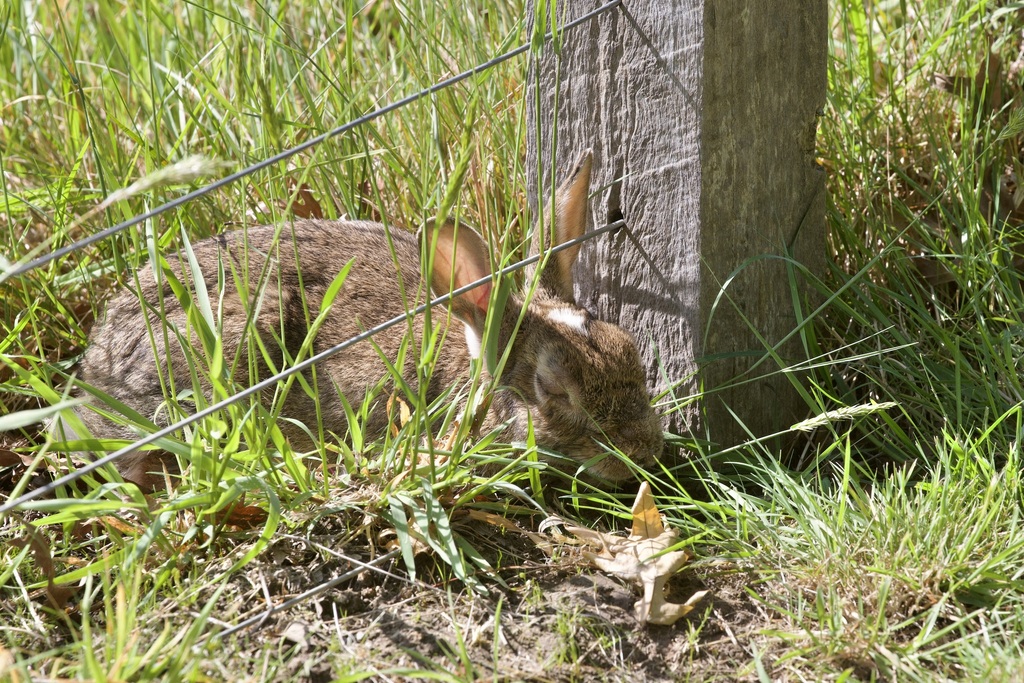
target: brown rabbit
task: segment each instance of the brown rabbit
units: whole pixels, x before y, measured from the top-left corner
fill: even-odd
[[[629,477],[630,469],[600,444],[613,444],[638,464],[651,464],[663,449],[660,420],[651,408],[643,367],[631,336],[616,325],[597,320],[574,303],[572,271],[579,245],[551,255],[530,302],[514,293],[500,315],[498,349],[512,348],[483,427],[490,430],[507,422],[502,440],[525,440],[531,420],[537,445],[588,466],[588,474],[613,482]],[[370,222],[307,220],[283,227],[267,226],[227,233],[195,244],[193,250],[212,300],[218,302],[218,269],[225,287],[220,296],[223,354],[228,364],[245,341],[250,316],[264,348],[249,355],[260,359],[260,378],[284,367],[297,356],[331,282],[351,259],[352,268],[305,358],[409,310],[425,298],[419,264],[420,248],[414,235]],[[104,317],[95,327],[80,370],[84,381],[159,423],[167,378],[177,381],[174,392],[193,386],[185,350],[186,315],[168,284],[157,285],[151,264],[138,272],[143,308],[135,291],[122,291],[109,303]],[[359,406],[368,390],[387,374],[381,355],[394,362],[409,326],[399,325],[374,336],[379,352],[368,342],[356,344],[315,366],[319,413],[325,431],[344,437],[349,424],[339,393],[353,406]],[[434,252],[430,284],[435,292],[445,293],[491,274],[488,248],[482,238],[466,226],[450,224],[422,231]],[[455,298],[452,307],[466,334],[448,333],[426,391],[428,400],[468,376],[470,358],[479,356],[492,287],[484,285]],[[588,153],[555,194],[556,229],[548,241],[558,245],[584,233],[591,160]],[[296,382],[285,399],[280,428],[295,448],[308,447],[317,431],[317,402]],[[151,451],[135,451],[116,463],[124,478],[147,488],[160,484],[162,468],[173,469],[173,462]],[[94,438],[133,438],[137,433],[84,406],[77,413]],[[372,410],[364,430],[375,436],[383,432],[388,420],[381,399]],[[403,378],[415,388],[415,352],[407,352]],[[191,282],[190,268],[169,257],[172,271],[182,282]],[[240,384],[251,380],[244,347],[235,377]],[[236,290],[236,277],[248,283],[245,302]],[[414,326],[418,349],[423,325],[422,315]],[[439,308],[434,311],[436,322],[447,318]],[[190,345],[202,349],[193,331]],[[314,387],[310,371],[303,376]]]

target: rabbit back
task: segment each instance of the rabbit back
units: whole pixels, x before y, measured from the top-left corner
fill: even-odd
[[[309,357],[400,315],[427,299],[419,265],[419,246],[414,234],[369,222],[309,220],[283,226],[264,226],[225,233],[192,245],[218,324],[225,364],[235,366],[233,380],[240,387],[269,377],[299,357],[330,285],[351,259],[352,267],[303,358]],[[81,368],[82,379],[162,426],[164,396],[192,388],[193,362],[203,354],[198,335],[190,330],[186,313],[165,277],[158,279],[150,263],[138,272],[139,293],[126,289],[113,298],[94,329]],[[414,390],[423,320],[419,315],[409,324],[399,324],[374,336],[374,343],[356,343],[303,373],[307,386],[316,386],[323,429],[343,437],[349,427],[342,398],[357,410],[368,390],[389,374],[381,355],[394,362],[411,323],[417,348],[407,350],[402,375]],[[311,446],[309,435],[296,422],[317,434],[318,402],[295,382],[284,401],[280,428],[297,449]],[[467,372],[465,341],[460,334],[450,335],[427,388],[431,401],[441,390]],[[94,438],[136,438],[135,432],[86,408],[78,413]],[[140,469],[162,464],[146,453],[136,453],[118,462],[124,476],[138,482]],[[179,258],[167,258],[173,277],[193,288],[191,268]],[[369,433],[380,433],[388,420],[380,400],[363,428]],[[209,399],[210,383],[199,369],[200,389]],[[249,324],[262,342],[257,350],[250,342]],[[269,407],[276,389],[266,389],[262,402]],[[394,383],[386,381],[383,392],[391,392]]]
[[[469,356],[479,356],[485,333],[498,335],[487,348],[501,351],[505,361],[481,430],[502,429],[502,440],[528,443],[565,456],[558,465],[614,482],[630,478],[634,465],[653,465],[663,449],[662,421],[650,404],[646,372],[632,336],[617,325],[597,320],[575,302],[574,266],[586,225],[591,159],[586,154],[556,193],[542,217],[554,216],[554,224],[534,230],[536,254],[556,248],[541,271],[528,270],[526,281],[536,283],[536,291],[515,293],[492,312],[492,289],[490,248],[478,233],[453,221],[426,225],[421,235],[432,254],[429,284],[438,295],[482,280],[485,284],[452,297],[451,310],[466,334],[447,333],[442,350],[435,357],[426,395],[429,401],[469,373]],[[283,226],[267,226],[227,233],[195,244],[193,251],[219,316],[224,360],[234,364],[234,384],[245,387],[292,363],[306,344],[329,287],[349,260],[352,268],[304,357],[310,356],[405,313],[428,299],[429,290],[420,267],[420,242],[410,233],[367,222],[301,221]],[[181,387],[165,387],[171,379],[191,385],[191,360],[203,353],[195,335],[188,332],[187,316],[165,279],[161,284],[150,264],[138,273],[140,293],[126,291],[114,298],[94,332],[83,363],[84,379],[162,425],[159,409],[167,394],[177,395]],[[344,439],[348,424],[344,403],[357,408],[369,389],[390,376],[382,357],[394,365],[406,338],[413,341],[399,370],[405,383],[418,392],[416,380],[424,322],[419,316],[331,356],[303,376],[307,387],[293,385],[283,405],[281,429],[298,449],[315,442],[316,424]],[[148,473],[174,463],[134,452],[118,463],[123,476],[137,483],[150,482]],[[133,438],[135,434],[87,410],[81,413],[94,436]],[[383,400],[378,400],[362,429],[370,437],[381,433],[388,423]],[[172,275],[187,284],[190,270],[180,260],[168,259]],[[200,391],[208,397],[211,388],[199,371]],[[275,390],[269,389],[261,402],[270,406]],[[252,331],[261,348],[249,349]],[[626,457],[609,454],[612,445]]]

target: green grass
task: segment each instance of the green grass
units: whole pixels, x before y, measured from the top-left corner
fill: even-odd
[[[527,41],[521,6],[443,8],[431,3],[300,3],[273,12],[260,5],[144,3],[138,10],[115,3],[5,7],[2,54],[4,118],[2,144],[4,254],[9,261],[54,249],[192,189],[204,178],[175,178],[95,210],[112,192],[195,154],[217,163],[216,175],[265,158]],[[287,449],[271,462],[267,451],[245,445],[267,443],[266,427],[246,420],[245,405],[213,417],[165,446],[193,463],[188,480],[153,509],[129,487],[101,486],[88,477],[93,492],[78,504],[44,503],[30,518],[42,553],[83,562],[59,568],[60,582],[87,581],[77,596],[84,618],[71,628],[65,619],[37,621],[27,585],[47,575],[40,556],[33,567],[28,551],[4,544],[5,623],[13,627],[5,644],[23,657],[66,658],[69,676],[192,676],[200,663],[188,653],[209,639],[210,624],[200,618],[184,640],[162,638],[157,608],[168,599],[181,610],[197,599],[187,586],[218,586],[264,550],[276,533],[309,527],[322,506],[358,526],[336,540],[344,547],[366,515],[371,527],[396,527],[413,571],[409,527],[440,529],[428,539],[448,572],[482,591],[475,569],[485,562],[460,536],[445,532],[449,513],[475,496],[457,467],[431,469],[426,489],[413,477],[399,477],[416,455],[417,433],[362,446],[359,436],[321,456],[319,469]],[[278,222],[292,215],[367,218],[415,227],[438,212],[453,174],[463,173],[457,208],[496,235],[516,235],[522,220],[522,62],[503,66],[377,120],[173,212],[4,285],[3,412],[14,417],[57,400],[65,371],[83,347],[86,329],[113,288],[147,258],[230,227]],[[243,534],[237,555],[224,540],[230,508],[243,501],[264,511],[253,533]],[[90,604],[102,606],[109,647],[82,648],[102,626],[90,626]],[[20,516],[4,519],[4,538],[20,537],[28,520]],[[347,502],[344,486],[362,471],[364,497]],[[206,575],[206,562],[231,557],[223,577]],[[196,364],[199,375],[218,376],[216,354]],[[120,630],[152,636],[125,651]],[[246,425],[246,442],[239,441],[224,433],[227,425]],[[330,487],[325,468],[336,461],[340,466]],[[24,437],[42,445],[38,429],[28,428]],[[203,324],[201,296],[191,320]],[[47,457],[47,448],[29,447],[24,452]],[[110,619],[122,611],[133,620]]]
[[[719,675],[784,680],[1023,680],[1024,576],[1021,476],[1024,234],[1018,177],[1022,165],[1021,20],[985,2],[868,3],[832,1],[828,104],[819,129],[819,155],[828,173],[830,270],[814,283],[823,307],[816,326],[803,332],[809,421],[791,453],[770,452],[756,442],[718,453],[698,449],[690,461],[651,474],[661,509],[697,551],[696,575],[737,589],[756,618],[729,632],[739,646],[713,668]],[[98,482],[0,522],[0,676],[35,676],[125,679],[270,678],[296,675],[287,652],[244,631],[221,640],[212,634],[250,615],[264,595],[246,591],[251,572],[274,566],[348,570],[343,556],[396,547],[404,557],[389,570],[446,590],[500,593],[523,604],[485,603],[495,621],[471,625],[450,593],[439,600],[455,625],[442,650],[402,660],[424,676],[463,681],[505,670],[502,619],[541,622],[543,598],[532,579],[514,581],[518,559],[466,524],[469,513],[499,513],[535,528],[537,505],[597,524],[625,526],[629,501],[568,479],[556,480],[544,501],[525,465],[488,478],[470,467],[474,459],[522,457],[501,444],[466,444],[463,459],[403,476],[428,425],[415,419],[400,436],[362,443],[360,435],[311,455],[245,445],[270,437],[239,408],[172,441],[182,458],[196,464],[171,494],[145,500],[133,488]],[[143,3],[14,3],[0,8],[0,246],[9,261],[57,248],[190,190],[207,178],[264,158],[529,40],[520,3],[447,6],[429,2],[176,3],[156,0]],[[0,353],[0,419],[25,423],[0,444],[60,469],[67,464],[49,451],[30,411],[55,403],[103,302],[154,249],[171,250],[224,229],[278,221],[310,211],[416,226],[450,203],[512,252],[525,223],[524,61],[514,60],[145,224],[0,286],[4,338]],[[547,665],[570,678],[589,676],[588,656],[626,668],[622,633],[589,613],[566,608],[551,621]],[[316,655],[336,677],[353,680],[399,663],[360,657],[340,638]],[[697,668],[714,649],[710,611],[676,627]],[[194,154],[210,162],[101,207],[112,193]],[[47,577],[72,594],[59,610],[46,603]],[[413,557],[416,528],[426,529],[427,555]],[[332,576],[327,570],[280,594],[298,592]],[[226,424],[246,424],[246,441],[234,440]],[[217,471],[218,453],[230,454],[233,472]],[[469,656],[482,638],[491,657]],[[262,511],[249,526],[237,522],[252,510]],[[242,673],[243,651],[259,660]]]

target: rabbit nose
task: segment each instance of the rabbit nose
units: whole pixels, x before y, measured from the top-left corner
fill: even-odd
[[[656,430],[646,423],[635,423],[621,426],[618,432],[616,446],[632,457],[639,455],[646,457],[652,454],[647,453],[655,443],[661,441],[662,436],[659,423]]]

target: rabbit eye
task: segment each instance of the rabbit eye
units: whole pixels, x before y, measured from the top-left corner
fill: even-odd
[[[535,392],[539,400],[564,399],[568,397],[568,393],[564,384],[560,383],[553,377],[545,375],[543,372],[538,372],[535,378]]]
[[[570,399],[570,385],[571,381],[560,350],[548,347],[541,350],[538,354],[534,375],[535,394],[540,401],[551,399]]]

